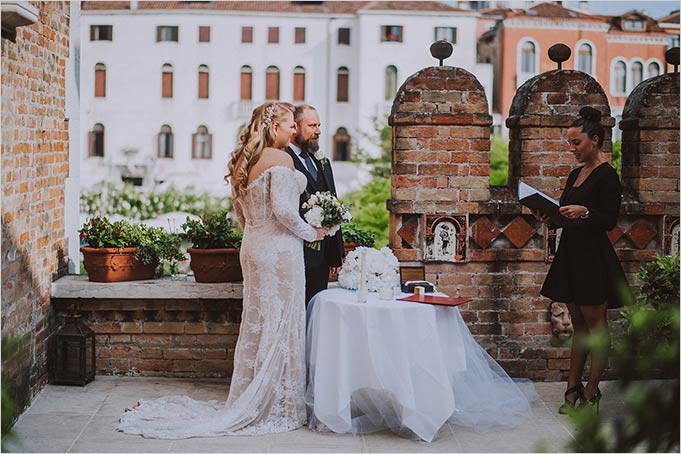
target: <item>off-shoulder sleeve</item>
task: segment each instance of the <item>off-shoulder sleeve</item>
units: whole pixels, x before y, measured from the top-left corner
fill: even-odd
[[[293,171],[285,167],[273,168],[270,172],[270,199],[273,212],[276,218],[287,228],[294,234],[306,241],[312,242],[316,240],[316,231],[300,217],[298,208],[299,198],[298,188],[294,176]]]
[[[239,225],[242,230],[245,228],[245,219],[241,205],[239,200],[235,198],[233,205],[238,222]]]

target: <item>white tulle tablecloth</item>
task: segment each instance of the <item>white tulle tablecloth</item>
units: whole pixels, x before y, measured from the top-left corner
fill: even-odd
[[[509,419],[518,414],[529,412],[529,399],[472,337],[457,308],[391,300],[380,300],[377,293],[370,293],[367,303],[356,303],[356,293],[345,289],[329,289],[315,295],[308,308],[306,357],[308,365],[308,384],[306,396],[310,427],[340,433],[365,433],[387,428],[407,436],[431,442],[447,420],[481,430],[497,426],[513,425]]]

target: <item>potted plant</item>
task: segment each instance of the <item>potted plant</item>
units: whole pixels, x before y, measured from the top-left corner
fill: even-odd
[[[344,261],[349,252],[360,246],[370,247],[374,247],[376,234],[353,222],[347,224],[343,224],[341,228],[344,245],[343,260]],[[337,273],[330,272],[329,277],[329,281],[337,281],[338,275]]]
[[[192,243],[192,247],[186,250],[191,256],[190,266],[197,282],[235,282],[243,280],[239,257],[239,253],[243,232],[237,228],[227,216],[227,210],[222,210],[215,213],[209,214],[199,219],[186,218],[186,222],[181,225],[186,239]]]
[[[90,281],[101,282],[115,282],[148,279],[154,278],[157,266],[163,261],[182,260],[184,256],[180,249],[181,239],[179,235],[167,232],[163,229],[158,227],[152,227],[142,224],[131,224],[124,220],[112,222],[106,217],[99,217],[91,218],[79,231],[81,240],[87,245],[80,248],[84,258],[83,262]]]

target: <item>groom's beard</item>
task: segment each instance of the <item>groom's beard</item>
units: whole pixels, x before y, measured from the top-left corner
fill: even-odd
[[[314,154],[319,149],[319,145],[318,138],[311,137],[307,139],[303,139],[301,135],[295,135],[295,143],[300,147],[302,151]]]

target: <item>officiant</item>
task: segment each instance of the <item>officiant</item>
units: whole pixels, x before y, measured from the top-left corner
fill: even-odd
[[[298,105],[294,111],[294,120],[298,129],[286,150],[293,159],[295,168],[304,174],[307,179],[307,187],[300,197],[300,215],[303,216],[302,204],[314,193],[327,191],[336,197],[336,191],[333,174],[330,162],[319,149],[319,137],[321,133],[321,126],[319,114],[315,108],[309,105]],[[315,294],[327,288],[330,269],[341,267],[343,252],[343,243],[341,229],[336,234],[321,241],[321,247],[317,250],[306,243],[304,248],[306,305]]]

